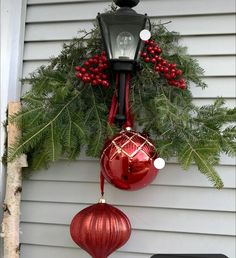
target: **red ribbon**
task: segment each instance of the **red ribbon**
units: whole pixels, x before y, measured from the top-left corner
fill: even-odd
[[[131,114],[131,112],[129,104],[129,87],[130,75],[131,74],[127,73],[126,78],[126,90],[125,99],[126,121],[123,127],[125,128],[128,127],[133,127],[133,117]],[[118,109],[117,95],[118,85],[119,75],[117,72],[116,77],[116,85],[115,92],[112,98],[112,102],[111,107],[109,112],[108,121],[110,124],[114,124],[115,117]]]
[[[129,102],[129,85],[130,79],[131,77],[129,73],[126,74],[125,97],[125,109],[126,121],[124,125],[123,126],[124,128],[131,127],[132,129],[133,125],[133,116],[132,116],[130,107]],[[117,91],[118,91],[119,74],[117,72],[116,77],[116,85],[114,94],[112,98],[112,100],[111,107],[109,112],[108,119],[109,124],[114,124],[115,120],[115,117],[117,113],[118,107],[117,97],[118,97]],[[101,194],[103,197],[104,193],[104,183],[105,179],[101,171],[100,176],[100,186]]]

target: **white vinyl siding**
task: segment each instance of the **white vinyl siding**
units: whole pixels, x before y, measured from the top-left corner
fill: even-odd
[[[117,258],[147,258],[156,253],[223,253],[231,258],[235,258],[235,193],[236,183],[235,160],[222,154],[220,165],[216,167],[226,186],[221,190],[214,189],[209,181],[199,173],[194,165],[186,173],[173,159],[169,162],[164,170],[160,171],[154,182],[143,190],[132,192],[121,191],[108,184],[105,185],[107,201],[123,210],[131,220],[133,230],[131,238],[128,243],[110,257]],[[77,162],[59,161],[47,170],[35,172],[30,179],[24,181],[23,192],[21,226],[22,233],[21,238],[22,245],[21,258],[89,258],[88,254],[78,248],[69,237],[69,224],[72,218],[77,212],[91,204],[96,203],[99,197],[99,161],[82,156]],[[180,32],[182,36],[181,44],[187,46],[190,55],[199,60],[200,65],[205,69],[204,79],[209,87],[204,90],[191,86],[195,104],[202,105],[211,103],[219,96],[226,98],[226,105],[230,107],[235,106],[235,4],[233,0],[141,0],[136,10],[141,13],[147,13],[153,21],[160,19],[163,23],[173,21],[166,25],[168,29]],[[73,0],[28,0],[25,34],[25,43],[23,63],[23,77],[43,64],[47,64],[49,57],[59,54],[63,43],[78,35],[79,30],[92,28],[96,14],[108,7],[111,1]],[[22,89],[22,93],[28,90],[27,86]]]

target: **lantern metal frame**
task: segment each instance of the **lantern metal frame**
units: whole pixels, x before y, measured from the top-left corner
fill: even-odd
[[[147,14],[139,14],[131,8],[135,6],[139,3],[139,0],[114,0],[115,4],[121,7],[113,13],[106,13],[102,14],[98,13],[97,18],[101,33],[102,38],[107,55],[111,66],[112,72],[118,75],[118,112],[115,118],[115,121],[118,126],[122,127],[126,121],[125,112],[126,114],[125,105],[125,92],[127,76],[128,73],[134,73],[140,68],[138,60],[140,56],[142,47],[143,47],[144,43],[139,36],[140,31],[147,28],[148,24],[150,30],[150,21]],[[134,47],[135,51],[133,58],[128,59],[118,58],[114,58],[114,53],[115,46],[111,44],[116,44],[116,42],[112,41],[112,37],[109,30],[109,18],[114,21],[117,20],[116,28],[118,28],[120,20],[123,19],[121,27],[125,25],[123,21],[127,20],[127,25],[134,26],[139,26],[139,32],[136,36],[135,34],[136,40]],[[137,28],[135,33],[137,34]],[[133,18],[133,23],[131,22]]]

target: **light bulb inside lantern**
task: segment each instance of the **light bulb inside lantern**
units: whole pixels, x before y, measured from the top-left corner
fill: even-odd
[[[154,167],[158,169],[163,169],[165,167],[165,163],[164,159],[160,158],[158,158],[154,160]]]
[[[119,57],[121,59],[129,59],[130,57],[131,50],[134,48],[134,42],[135,44],[134,36],[129,32],[126,31],[124,32],[119,33],[116,39],[117,43],[117,46],[120,52]]]

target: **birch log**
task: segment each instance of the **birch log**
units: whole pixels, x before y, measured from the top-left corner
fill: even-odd
[[[19,258],[20,250],[20,243],[19,239],[20,227],[20,208],[22,185],[22,167],[27,167],[26,157],[27,156],[23,155],[22,156],[7,164],[7,170],[6,189],[5,200],[3,205],[4,213],[3,221],[2,226],[2,235],[4,239],[4,258]],[[8,138],[7,142],[8,148],[16,141],[16,138],[20,136],[20,132],[18,128],[13,124],[9,123],[7,127],[7,132]],[[9,103],[8,108],[8,117],[12,116],[12,115],[20,110],[21,106],[22,105],[18,102],[14,103]]]

